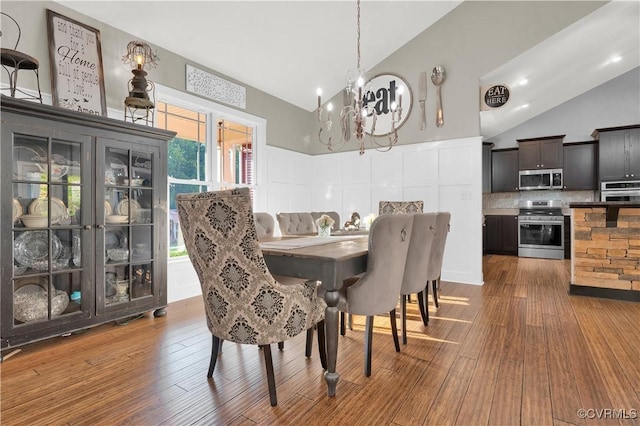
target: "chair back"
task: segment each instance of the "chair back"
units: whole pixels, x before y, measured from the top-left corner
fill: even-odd
[[[340,220],[340,216],[337,212],[333,211],[327,211],[325,212],[310,212],[311,215],[313,219],[313,223],[315,224],[316,220],[322,216],[324,214],[328,215],[330,217],[334,220],[334,223],[332,227],[332,230],[339,230],[341,226]]]
[[[422,213],[423,211],[424,202],[420,200],[414,201],[379,201],[379,215],[399,214],[403,214]]]
[[[17,21],[12,17],[8,14],[4,12],[0,12],[0,15],[4,17],[1,23],[0,37],[3,37],[2,44],[6,46],[7,45],[15,40],[15,44],[13,46],[10,50],[17,51],[18,46],[21,36],[21,29]],[[11,40],[7,37],[11,34]],[[11,29],[11,32],[6,30]]]
[[[377,217],[372,223],[369,234],[367,270],[357,282],[347,288],[346,298],[348,305],[348,312],[357,315],[373,315],[389,313],[397,305],[408,251],[412,232],[413,220],[412,215],[389,215]]]
[[[254,221],[258,240],[260,241],[267,240],[273,237],[274,235],[275,224],[273,216],[271,214],[264,212],[254,212]]]
[[[429,271],[431,255],[436,235],[437,213],[418,213],[413,215],[413,222],[412,233],[402,281],[401,294],[406,295],[418,293],[424,290],[429,278]]]
[[[240,188],[213,192],[176,195],[179,218],[188,254],[200,280],[207,319],[207,324],[213,335],[221,339],[238,343],[262,345],[284,341],[313,326],[321,317],[324,304],[316,303],[316,288],[299,283],[301,290],[293,289],[293,285],[279,284],[268,270],[261,251],[256,233],[249,189]]]
[[[435,280],[440,278],[443,261],[445,247],[447,236],[449,232],[449,227],[451,216],[450,212],[438,212],[436,217],[435,236],[429,262],[428,275],[427,280]]]
[[[290,213],[280,212],[276,215],[280,230],[282,235],[289,235],[312,234],[318,231],[317,230],[312,215],[308,212],[292,212]]]

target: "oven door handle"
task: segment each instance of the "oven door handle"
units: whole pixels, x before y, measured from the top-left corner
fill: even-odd
[[[519,225],[563,225],[563,221],[538,221],[524,220],[520,220],[518,221]]]

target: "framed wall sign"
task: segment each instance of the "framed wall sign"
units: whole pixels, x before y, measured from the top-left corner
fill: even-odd
[[[510,98],[510,88],[505,84],[494,84],[496,85],[485,86],[481,86],[480,91],[481,111],[484,111],[499,108],[507,104]]]
[[[395,127],[397,130],[405,123],[411,111],[413,98],[410,86],[402,77],[392,74],[385,73],[377,75],[371,78],[365,87],[365,92],[363,96],[363,101],[366,107],[370,109],[372,113],[377,115],[375,129],[372,136],[382,136],[390,134],[392,130],[391,124],[393,119],[397,119]],[[394,112],[394,103],[396,109]]]
[[[52,88],[53,105],[64,108],[96,115],[107,115],[104,83],[100,37],[99,31],[72,19],[63,16],[51,10],[47,10],[47,21]]]

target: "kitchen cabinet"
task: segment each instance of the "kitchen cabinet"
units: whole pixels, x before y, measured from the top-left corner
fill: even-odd
[[[491,173],[492,167],[491,160],[492,162],[491,154],[492,148],[494,144],[490,142],[483,142],[482,159],[482,189],[483,193],[492,191],[491,186]]]
[[[492,155],[491,182],[492,192],[513,192],[518,191],[518,154],[518,149],[514,148],[507,149],[493,150]]]
[[[484,251],[488,254],[518,255],[518,223],[517,216],[507,215],[486,215],[485,220],[486,246]]]
[[[0,212],[1,350],[151,311],[163,316],[167,298],[166,286],[167,232],[167,142],[175,133],[126,122],[2,96],[1,100],[2,116],[0,168],[1,172],[0,197],[3,205],[10,206]]]
[[[525,139],[518,139],[519,147],[519,170],[554,169],[558,169],[563,167],[563,139],[565,135],[557,135],[537,138]]]
[[[632,180],[636,180],[640,179],[640,125],[597,129],[592,133],[592,137],[599,140],[599,175],[598,177],[599,181]]]
[[[581,142],[564,144],[563,189],[568,190],[597,190],[597,158],[598,144],[592,140],[588,142]]]

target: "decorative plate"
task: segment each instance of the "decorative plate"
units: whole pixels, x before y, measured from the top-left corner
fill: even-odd
[[[66,206],[63,201],[55,197],[50,197],[51,205],[51,224],[60,224],[60,221],[65,218],[67,214],[67,210]],[[48,203],[46,198],[38,198],[31,202],[28,209],[30,214],[44,215],[48,215]]]
[[[118,230],[106,230],[105,233],[105,243],[104,241],[105,250],[116,248],[121,248],[126,247],[127,239],[125,235],[122,231]]]
[[[38,262],[43,260],[48,259],[49,249],[48,231],[26,231],[19,235],[14,242],[14,252],[15,260],[22,265],[31,267]],[[56,235],[52,235],[52,250],[51,257],[54,261],[62,254],[63,246],[59,239]]]
[[[18,200],[14,198],[13,200],[12,207],[12,223],[15,223],[18,218],[23,215],[23,210],[22,206]]]
[[[116,210],[118,215],[124,215],[129,216],[133,218],[137,217],[137,213],[141,208],[140,204],[136,200],[132,199],[124,199],[117,204]]]
[[[112,208],[111,204],[107,201],[105,199],[104,205],[105,213],[104,211],[105,217],[106,217],[112,214]]]

